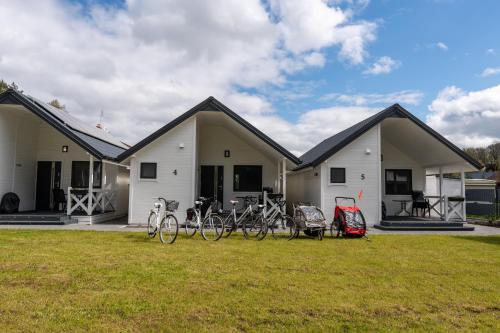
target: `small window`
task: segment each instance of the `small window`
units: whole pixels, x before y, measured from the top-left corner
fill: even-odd
[[[234,168],[233,190],[237,192],[262,192],[262,166],[252,165],[235,165]]]
[[[90,161],[72,161],[71,182],[71,187],[76,188],[88,188],[89,184],[89,171]],[[94,160],[93,167],[93,188],[101,188],[102,172],[102,163]]]
[[[346,182],[345,171],[347,170],[344,168],[330,168],[330,183],[333,184],[345,184]]]
[[[387,195],[410,195],[412,190],[412,170],[406,169],[395,169],[389,170],[388,168],[385,172],[385,191]]]
[[[141,163],[140,166],[140,178],[143,179],[156,179],[157,177],[157,163]]]

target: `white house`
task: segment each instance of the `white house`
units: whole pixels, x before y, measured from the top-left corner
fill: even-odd
[[[186,209],[192,207],[195,199],[199,196],[212,197],[221,203],[224,208],[230,209],[230,200],[247,195],[259,196],[266,186],[276,192],[286,192],[286,174],[295,168],[300,162],[298,158],[214,98],[210,97],[186,112],[132,147],[118,157],[119,162],[130,165],[130,181],[129,224],[145,224],[154,198],[160,196],[165,198],[178,200],[180,204],[178,213],[179,219],[184,220]]]
[[[349,128],[325,140],[298,158],[213,97],[208,98],[130,148],[102,130],[82,123],[64,111],[13,90],[9,90],[0,96],[0,196],[8,192],[16,192],[21,200],[20,211],[44,211],[54,207],[53,190],[62,189],[67,197],[66,215],[93,222],[127,214],[129,224],[145,224],[154,199],[159,196],[179,201],[179,219],[184,219],[185,212],[198,196],[213,197],[226,209],[230,208],[229,200],[248,195],[258,196],[267,188],[284,195],[290,207],[292,202],[311,202],[322,208],[328,220],[332,219],[335,196],[355,197],[369,224],[374,225],[382,220],[382,201],[387,208],[387,215],[402,215],[411,208],[411,192],[417,190],[426,192],[426,176],[439,174],[438,193],[431,198],[433,211],[446,220],[454,217],[465,218],[465,203],[464,172],[479,170],[481,165],[402,107],[396,104]],[[458,195],[445,192],[443,185],[443,173],[461,173],[462,179]]]
[[[116,162],[116,157],[127,150],[127,146],[101,129],[90,126],[72,117],[69,113],[14,90],[8,90],[0,95],[0,170],[0,197],[9,192],[15,192],[20,199],[19,212],[48,212],[62,208],[62,204],[56,207],[54,196],[58,189],[63,191],[67,205],[63,215],[74,217],[86,222],[96,222],[126,214],[128,207],[128,170]]]
[[[354,197],[362,210],[369,225],[374,225],[382,220],[382,201],[387,208],[387,215],[408,215],[405,211],[401,212],[402,205],[407,205],[406,210],[411,211],[412,191],[426,191],[426,174],[439,174],[442,185],[443,174],[452,173],[461,173],[460,197],[465,197],[464,173],[482,168],[480,164],[439,134],[399,105],[396,104],[323,141],[300,157],[302,163],[288,176],[287,195],[290,202],[299,201],[311,202],[321,207],[330,221],[333,217],[334,201],[335,197],[340,196]],[[458,197],[447,195],[441,184],[439,193],[430,199],[434,212],[438,212],[446,220],[453,217],[465,218],[465,206]]]

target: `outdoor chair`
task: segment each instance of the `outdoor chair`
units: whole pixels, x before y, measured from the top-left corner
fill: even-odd
[[[423,191],[412,191],[412,210],[411,212],[412,216],[418,216],[418,209],[421,209],[422,215],[422,217],[425,217],[426,209],[428,212],[430,218],[430,205],[429,200],[424,197],[424,195]],[[414,210],[416,215],[414,215]]]
[[[62,210],[66,209],[67,199],[63,189],[58,188],[54,188],[56,189],[53,189],[53,210],[55,211],[59,211],[60,205],[62,205]]]

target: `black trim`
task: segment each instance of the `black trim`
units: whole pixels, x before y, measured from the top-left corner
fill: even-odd
[[[431,135],[469,163],[478,169],[482,169],[483,165],[474,159],[441,135],[420,120],[398,104],[394,104],[375,115],[370,118],[363,120],[367,123],[355,130],[339,143],[335,145],[311,161],[299,166],[294,170],[297,171],[311,166],[313,167],[318,165],[343,148],[383,120],[387,118],[395,117],[400,118],[406,118],[412,121],[422,129]]]
[[[265,134],[256,128],[233,111],[213,97],[211,96],[192,108],[180,116],[153,133],[117,157],[120,162],[129,157],[133,154],[183,122],[201,111],[219,111],[224,113],[245,128],[297,165],[301,163],[300,159],[295,156],[290,152],[281,146]]]

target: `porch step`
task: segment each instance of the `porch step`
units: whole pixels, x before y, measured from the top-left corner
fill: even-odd
[[[469,226],[432,226],[434,225],[418,226],[409,225],[405,226],[390,226],[377,224],[373,227],[380,230],[401,231],[473,231],[475,227]]]
[[[445,222],[443,221],[385,221],[385,220],[380,222],[380,226],[393,227],[442,227],[446,228],[451,227],[462,227],[464,223],[457,221],[456,222],[452,221]]]
[[[67,224],[76,223],[77,221],[68,216],[60,214],[59,215],[53,214],[2,214],[0,217],[0,225],[62,225]]]

